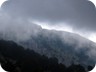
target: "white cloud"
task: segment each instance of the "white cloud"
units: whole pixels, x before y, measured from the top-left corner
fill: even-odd
[[[91,1],[95,6],[96,8],[96,0],[88,0]]]

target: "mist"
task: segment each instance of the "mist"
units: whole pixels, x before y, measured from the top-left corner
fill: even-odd
[[[35,33],[38,32],[38,28],[42,28],[41,27],[34,24],[35,23],[31,23],[28,21],[29,20],[21,17],[15,18],[10,15],[9,14],[5,12],[1,12],[0,15],[0,34],[4,36],[2,37],[6,37],[5,38],[10,40],[14,39],[21,40],[25,40],[30,39],[31,35],[35,34],[33,35],[37,34]]]
[[[10,27],[9,29],[15,29],[15,32],[17,33],[18,33],[18,30],[16,31],[16,29],[20,29],[20,28],[13,28],[14,27],[19,27],[20,24],[21,30],[22,29],[26,30],[30,30],[26,32],[24,33],[26,33],[30,34],[32,32],[28,32],[32,29],[31,26],[32,24],[36,24],[42,27],[43,28],[51,30],[54,29],[54,30],[65,31],[78,34],[94,42],[96,42],[95,36],[96,28],[96,12],[94,4],[92,4],[92,2],[85,0],[71,0],[73,1],[66,0],[62,0],[58,1],[52,0],[47,1],[37,0],[9,0],[5,2],[4,2],[1,7],[1,14],[0,14],[2,17],[1,22],[3,22],[1,26],[4,32],[3,26],[4,27]],[[16,34],[18,36],[19,34]],[[18,24],[15,23],[17,22]],[[35,31],[34,28],[33,30]],[[19,33],[21,34],[23,33]],[[28,37],[30,37],[29,35]],[[94,35],[94,39],[93,37]]]
[[[96,42],[96,13],[95,6],[90,2],[86,0],[62,0],[58,1],[54,0],[45,0],[47,1],[39,0],[8,0],[1,6],[0,15],[0,39],[11,40],[17,42],[24,42],[29,40],[33,37],[35,37],[43,31],[45,30],[49,30],[44,34],[44,36],[48,36],[49,40],[50,38],[50,37],[47,32],[49,31],[51,32],[56,31],[60,32],[64,31],[66,33],[58,34],[62,42],[65,42],[70,45],[74,45],[75,43],[77,44],[75,48],[74,49],[73,48],[74,52],[79,52],[81,49],[86,50],[86,47],[91,47],[89,46],[91,42],[92,40],[91,48],[87,48],[90,49],[83,54],[85,54],[89,56],[89,57],[95,61],[96,61],[95,56],[96,58],[96,45],[92,42]],[[37,51],[45,51],[44,50],[37,49]],[[68,31],[68,35],[66,34]],[[50,51],[49,52],[51,55]],[[62,53],[64,52],[59,52]],[[87,44],[88,46],[86,46]],[[38,52],[40,53],[42,52]],[[57,50],[58,52],[58,49]]]

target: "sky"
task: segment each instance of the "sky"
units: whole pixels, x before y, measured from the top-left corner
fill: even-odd
[[[95,42],[96,42],[96,10],[95,6],[91,1],[85,0],[9,0],[5,2],[4,2],[1,7],[3,12],[7,13],[10,16],[14,19],[15,18],[22,18],[30,20],[33,23],[38,24],[42,26],[43,28],[59,30],[67,31],[69,32],[76,33]]]
[[[0,32],[6,33],[5,32],[10,34],[11,32],[11,35],[16,36],[21,39],[27,39],[28,36],[29,38],[33,27],[34,30],[36,28],[31,24],[36,24],[41,26],[43,28],[51,30],[54,29],[54,30],[65,31],[78,34],[86,38],[92,40],[90,41],[96,42],[96,10],[95,6],[91,1],[85,0],[7,0],[1,5],[0,14]]]

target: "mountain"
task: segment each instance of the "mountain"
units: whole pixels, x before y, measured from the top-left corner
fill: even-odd
[[[15,33],[14,31],[4,33],[0,33],[0,39],[12,41],[16,42],[17,44],[25,48],[26,49],[32,50],[37,53],[41,55],[43,55],[49,58],[57,58],[59,63],[61,63],[65,65],[67,67],[71,66],[72,64],[84,66],[87,71],[87,67],[90,66],[94,66],[94,65],[96,61],[96,44],[93,42],[85,38],[80,36],[81,35],[76,34],[63,31],[59,31],[53,30],[42,29],[41,27],[35,25],[34,24],[30,32],[28,28],[27,27],[28,31],[27,33],[26,30],[22,33],[22,30]],[[19,57],[24,56],[20,54],[17,52],[19,51],[15,52],[16,49],[14,45],[14,51],[13,51],[16,55],[17,53],[22,56],[17,56]],[[11,55],[13,53],[7,53]],[[6,51],[8,50],[7,48]],[[11,43],[10,41],[9,43]]]
[[[58,64],[58,59],[56,58],[49,58],[43,55],[41,55],[37,53],[32,50],[28,49],[25,49],[21,46],[11,41],[0,40],[0,61],[2,68],[9,72],[87,72],[83,66],[79,64],[76,65],[72,64],[71,66],[67,67],[63,64],[59,63]],[[90,68],[91,69],[92,69],[91,65]]]
[[[93,52],[90,51],[95,50],[96,50],[95,47],[96,49],[96,47],[95,43],[92,42],[87,39],[84,38],[76,34],[71,33],[67,32],[60,31],[50,30],[42,29],[42,31],[37,34],[39,35],[34,36],[30,36],[32,37],[28,40],[16,42],[20,45],[31,50],[33,50],[38,53],[42,55],[48,56],[49,58],[52,57],[56,57],[59,61],[59,63],[62,63],[66,65],[66,66],[70,66],[72,63],[76,64],[80,64],[86,66],[90,65],[94,65],[95,59],[92,58],[94,58],[93,55],[94,55]]]

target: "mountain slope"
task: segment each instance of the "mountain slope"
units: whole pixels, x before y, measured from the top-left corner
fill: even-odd
[[[50,30],[42,29],[41,27],[37,26],[34,24],[32,27],[31,32],[28,28],[26,28],[23,32],[22,30],[18,32],[17,33],[18,29],[15,34],[14,30],[10,32],[8,29],[8,32],[4,33],[0,33],[0,39],[9,40],[11,40],[15,42],[19,45],[23,46],[26,49],[34,50],[35,52],[41,54],[39,55],[44,55],[48,57],[54,57],[58,59],[59,63],[62,63],[66,65],[67,66],[69,66],[73,64],[79,64],[85,67],[89,66],[89,65],[93,66],[96,61],[96,44],[76,34],[63,31]],[[26,31],[27,29],[29,30],[27,31]],[[14,49],[15,51],[15,46]]]
[[[66,32],[60,31],[50,30],[42,29],[42,31],[36,36],[31,36],[31,38],[29,40],[17,42],[19,44],[26,48],[32,49],[33,50],[38,53],[42,55],[45,55],[49,57],[57,57],[55,58],[59,59],[60,64],[61,63],[63,63],[67,66],[70,66],[72,63],[77,64],[81,64],[86,66],[87,65],[93,65],[94,63],[94,61],[92,57],[91,59],[92,55],[90,51],[92,50],[90,49],[96,50],[95,48],[96,46],[94,45],[96,44],[76,34]]]
[[[1,65],[6,71],[13,72],[86,72],[85,68],[82,66],[78,64],[79,65],[74,65],[73,63],[70,67],[66,67],[65,65],[60,63],[59,65],[58,60],[59,59],[53,58],[49,58],[43,55],[44,56],[40,55],[32,50],[26,49],[25,50],[22,46],[18,45],[15,43],[11,41],[0,40],[0,61]],[[93,68],[91,67],[90,67],[91,69]]]

